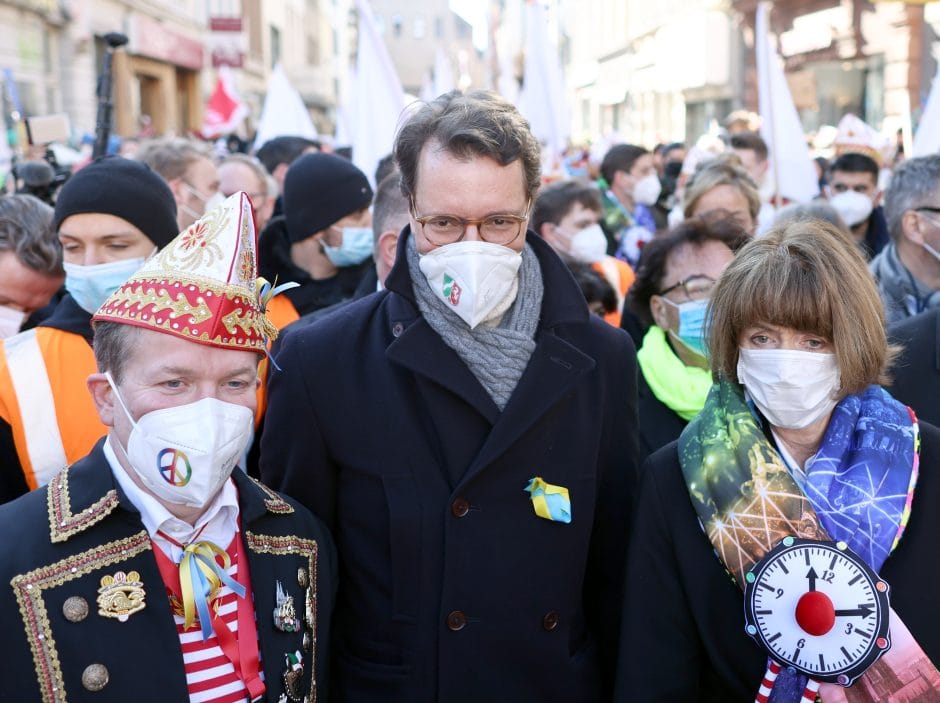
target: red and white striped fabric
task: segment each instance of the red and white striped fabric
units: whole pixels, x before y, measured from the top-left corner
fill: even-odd
[[[184,631],[184,618],[174,613],[174,618],[182,649],[185,673],[190,703],[242,703],[248,699],[248,690],[236,673],[233,665],[223,652],[215,635],[204,641],[198,624]],[[232,633],[238,637],[238,596],[223,583],[218,604],[218,614]],[[227,571],[233,579],[237,579],[238,565],[232,558],[232,564]],[[226,551],[233,557],[235,550],[234,540]],[[263,680],[263,670],[259,674]]]

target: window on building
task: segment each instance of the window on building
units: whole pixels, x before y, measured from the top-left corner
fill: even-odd
[[[393,33],[395,37],[401,37],[403,29],[403,19],[401,15],[396,14],[392,16],[392,21]]]
[[[434,18],[435,32],[435,37],[438,39],[444,39],[444,22],[443,17],[437,16]]]
[[[424,15],[419,14],[414,17],[413,24],[413,30],[414,38],[418,40],[425,38],[426,28],[426,21]]]
[[[272,68],[280,62],[281,58],[281,34],[279,29],[273,26],[270,26],[270,46],[271,64]]]
[[[385,23],[384,16],[376,13],[373,17],[376,28],[379,34],[383,35],[385,31]]]

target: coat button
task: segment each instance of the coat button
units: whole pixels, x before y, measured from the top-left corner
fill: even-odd
[[[86,690],[94,692],[102,690],[107,684],[109,680],[109,673],[106,667],[101,664],[96,663],[90,665],[84,669],[81,678],[82,684]]]
[[[552,631],[556,629],[559,623],[559,614],[555,611],[550,611],[543,617],[543,626],[546,631]]]
[[[89,612],[88,602],[83,598],[79,596],[73,596],[66,599],[63,605],[63,613],[65,618],[70,622],[80,622],[86,618]]]
[[[470,507],[470,503],[464,498],[457,498],[452,502],[451,509],[453,516],[460,518],[464,517],[469,513]]]
[[[393,326],[392,331],[393,337],[397,338],[403,333],[404,329],[404,325],[400,322],[396,322]]]
[[[458,631],[463,629],[466,624],[466,616],[462,611],[454,610],[448,614],[446,621],[447,627],[452,631]]]

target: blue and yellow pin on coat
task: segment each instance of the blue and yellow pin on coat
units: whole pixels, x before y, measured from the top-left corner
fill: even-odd
[[[525,489],[530,495],[534,510],[537,516],[552,521],[570,523],[572,518],[569,492],[567,488],[547,483],[540,477],[536,476],[530,480]]]

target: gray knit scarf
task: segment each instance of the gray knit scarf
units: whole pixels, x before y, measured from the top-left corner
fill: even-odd
[[[433,292],[419,266],[419,258],[413,236],[407,243],[407,259],[414,292],[420,312],[431,327],[464,362],[491,397],[499,409],[503,410],[523,373],[536,346],[534,339],[538,324],[544,290],[539,262],[527,243],[523,249],[517,297],[497,326],[479,325],[473,330]]]

